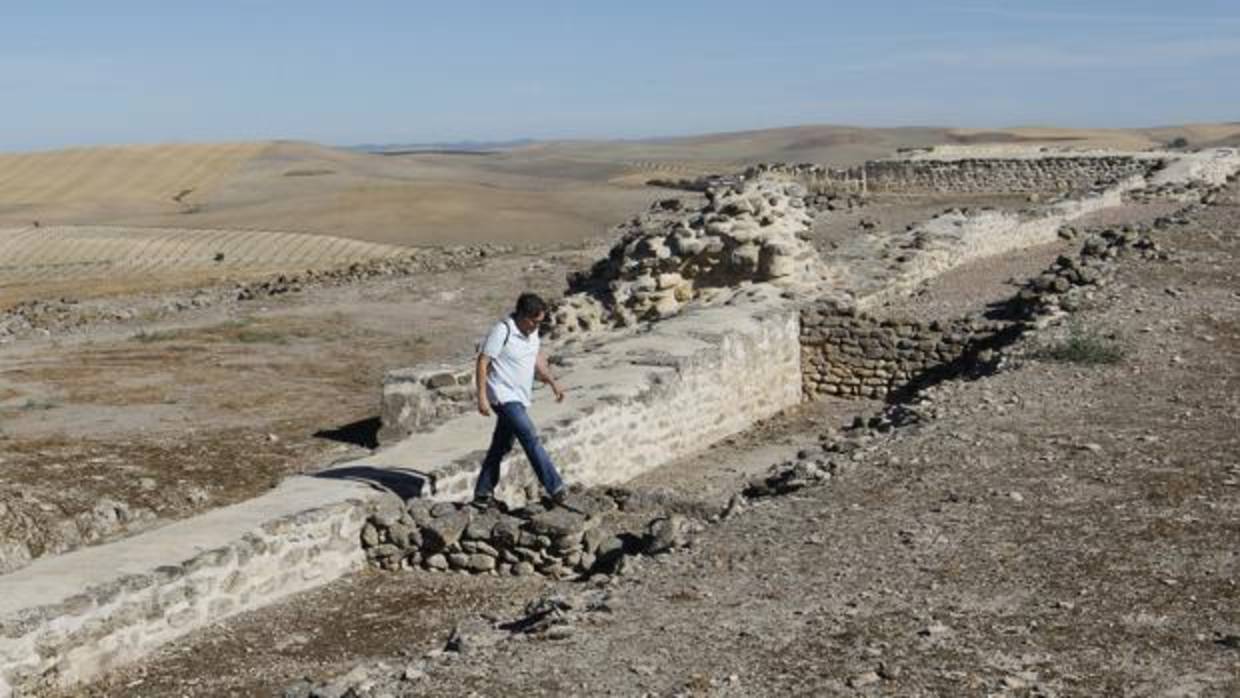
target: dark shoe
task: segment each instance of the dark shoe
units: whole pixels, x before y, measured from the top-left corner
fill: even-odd
[[[563,506],[567,500],[568,491],[568,487],[563,487],[556,492],[550,495],[550,501],[555,506]]]
[[[484,495],[482,496],[475,496],[469,505],[476,510],[481,511],[486,511],[496,506],[496,501],[492,495]]]

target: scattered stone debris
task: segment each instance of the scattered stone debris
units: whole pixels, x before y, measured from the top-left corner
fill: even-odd
[[[1090,298],[1093,291],[1108,284],[1116,269],[1115,260],[1122,255],[1136,254],[1141,259],[1166,261],[1170,257],[1165,249],[1147,233],[1129,229],[1107,229],[1085,237],[1078,257],[1060,256],[1053,266],[1027,283],[1009,304],[1009,312],[1015,318],[1030,320],[1079,310]]]
[[[442,649],[431,651],[404,666],[383,662],[363,664],[330,681],[320,682],[304,679],[289,686],[282,694],[286,698],[369,698],[422,695],[421,683],[440,666],[456,657],[475,659],[503,643],[511,641],[538,641],[555,642],[572,640],[579,626],[608,622],[613,612],[610,592],[594,589],[568,593],[552,592],[538,596],[527,603],[518,617],[504,620],[488,616],[474,616],[458,622],[452,630]]]
[[[72,298],[24,301],[0,312],[0,343],[34,334],[50,335],[96,325],[127,321],[141,314],[151,319],[190,310],[275,297],[299,292],[316,287],[347,285],[375,278],[439,272],[476,265],[493,256],[511,251],[508,246],[485,244],[419,250],[402,257],[358,262],[342,267],[281,274],[265,279],[149,297],[84,301]],[[132,307],[117,307],[120,302]]]

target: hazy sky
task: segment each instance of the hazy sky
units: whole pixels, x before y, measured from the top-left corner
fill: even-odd
[[[47,0],[5,4],[0,11],[0,150],[51,148],[80,144],[292,138],[336,144],[477,139],[657,136],[811,123],[992,126],[1009,125],[1138,126],[1185,122],[1240,120],[1240,2],[1089,0],[1033,2],[966,0],[882,2],[684,0],[379,2],[219,0],[210,2]]]

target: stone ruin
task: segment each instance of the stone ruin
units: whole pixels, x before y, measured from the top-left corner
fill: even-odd
[[[569,296],[556,308],[550,331],[571,340],[596,330],[619,340],[571,358],[593,371],[594,402],[561,421],[549,420],[547,444],[580,453],[564,460],[607,465],[585,473],[581,481],[610,485],[720,439],[801,400],[828,394],[888,397],[939,372],[953,373],[1004,355],[1006,334],[1033,328],[1042,318],[1078,308],[1108,278],[1114,261],[1131,252],[1161,258],[1162,250],[1138,232],[1112,231],[1085,238],[1080,258],[1063,258],[1020,291],[996,316],[962,318],[934,325],[915,319],[884,318],[863,309],[861,293],[846,304],[823,291],[853,283],[844,260],[819,260],[806,239],[811,221],[805,198],[814,194],[784,171],[710,188],[702,206],[669,199],[621,228],[622,237],[607,258],[570,280]],[[220,530],[201,525],[220,511],[151,531],[131,571],[113,572],[108,562],[137,548],[133,539],[71,553],[92,580],[71,593],[54,583],[65,557],[37,562],[6,577],[8,595],[0,595],[0,697],[35,686],[65,686],[136,658],[194,629],[349,574],[367,563],[383,569],[408,568],[563,578],[624,574],[631,562],[692,544],[695,529],[745,507],[745,501],[790,492],[837,475],[865,432],[921,417],[900,403],[847,437],[804,452],[751,484],[720,511],[614,486],[575,492],[564,510],[529,500],[522,508],[475,511],[458,503],[426,499],[459,499],[466,491],[447,487],[407,500],[331,478],[294,478],[270,493],[231,508],[255,523]],[[428,466],[443,483],[474,473],[478,454],[442,448],[421,451],[440,431],[415,442],[408,461],[358,461],[340,466],[344,472]],[[469,387],[464,369],[438,368],[394,378],[433,410],[422,429],[451,412],[443,403]],[[1039,236],[1019,237],[1010,245],[943,248],[944,264],[1014,250]],[[1176,190],[1173,162],[1144,183],[1150,195]],[[675,320],[630,333],[616,330],[675,316]],[[166,553],[194,535],[195,552]],[[922,258],[936,251],[913,246],[900,253]],[[740,374],[752,382],[730,386],[719,377]],[[760,373],[786,358],[787,371]],[[1234,179],[1235,157],[1219,169]],[[1216,180],[1182,189],[1207,191]],[[990,227],[976,226],[979,238],[989,238]]]
[[[1163,199],[1183,201],[1203,201],[1216,194],[1225,177],[1235,170],[1238,154],[1235,148],[1219,148],[1196,152],[1158,150],[1125,152],[1108,150],[995,145],[991,146],[943,146],[905,151],[896,157],[870,161],[848,168],[830,168],[812,164],[758,164],[746,169],[743,178],[777,175],[801,183],[810,193],[926,195],[931,194],[1027,194],[1036,199],[1049,195],[1063,197],[1101,191],[1133,178],[1147,179],[1148,185],[1125,195],[1136,201]]]
[[[967,193],[991,190],[1035,191],[1083,188],[1093,192],[1083,197],[1016,213],[954,209],[907,229],[885,268],[820,256],[808,240],[814,213],[852,207],[857,194],[837,192],[840,173],[817,165],[759,164],[735,175],[711,177],[704,198],[670,198],[655,202],[647,212],[617,227],[618,239],[605,258],[569,278],[566,296],[554,305],[543,334],[569,344],[601,332],[620,331],[676,316],[691,306],[708,307],[728,302],[759,284],[818,305],[816,311],[802,315],[807,395],[883,397],[931,367],[959,360],[978,340],[1007,330],[983,317],[934,324],[845,316],[864,297],[872,306],[881,295],[899,295],[971,256],[983,256],[1054,239],[1056,228],[1086,213],[1119,204],[1121,197],[1145,200],[1165,194],[1184,201],[1212,201],[1240,162],[1233,149],[1190,154],[1085,152],[999,149],[964,150],[947,148],[915,153],[909,158],[870,162],[856,174],[887,172],[889,185],[913,192],[944,191]],[[385,380],[380,441],[387,443],[430,428],[471,409],[471,366],[392,371]],[[914,342],[920,347],[915,356],[903,351],[898,362],[884,358],[894,347]],[[891,347],[868,347],[866,331],[867,322],[876,337],[892,336]],[[845,338],[835,337],[851,326],[858,331]],[[1151,177],[1114,182],[1133,173]]]
[[[473,408],[473,367],[438,366],[429,368],[408,368],[389,371],[384,376],[381,408],[382,424],[377,437],[380,442],[390,442],[416,432],[425,431],[447,419],[464,413]]]
[[[647,212],[617,227],[619,238],[607,255],[588,269],[569,276],[567,294],[554,304],[542,333],[551,340],[569,341],[600,332],[620,331],[675,316],[690,306],[726,303],[757,284],[769,284],[784,291],[812,293],[825,279],[826,270],[807,236],[814,217],[806,204],[808,194],[801,185],[778,176],[716,184],[707,190],[705,202],[696,207],[677,197],[656,202]],[[392,370],[384,377],[379,442],[388,443],[431,428],[472,409],[472,365],[439,366]]]
[[[563,504],[542,503],[531,492],[524,507],[509,509],[501,504],[482,511],[467,504],[413,498],[404,503],[392,498],[385,500],[362,528],[361,541],[370,562],[381,569],[394,570],[418,567],[426,570],[523,576],[538,574],[559,579],[571,577],[623,573],[626,556],[662,554],[691,544],[697,519],[709,516],[700,504],[679,502],[665,494],[614,487],[571,491]]]
[[[787,287],[812,287],[822,279],[822,266],[812,246],[804,239],[814,219],[804,203],[807,193],[800,184],[782,179],[762,178],[708,188],[704,206],[689,209],[682,199],[668,199],[655,203],[649,212],[619,227],[620,239],[605,257],[585,272],[570,276],[568,293],[551,313],[550,336],[557,337],[609,328],[633,327],[637,322],[670,318],[693,300],[713,301],[725,297],[728,290],[754,283],[768,282]]]
[[[692,544],[693,533],[706,523],[726,517],[750,500],[783,494],[832,478],[843,465],[837,456],[848,443],[842,442],[803,452],[754,479],[720,512],[702,504],[616,486],[574,491],[562,507],[538,499],[537,485],[528,485],[523,507],[477,510],[465,503],[388,499],[370,516],[360,535],[370,564],[388,570],[419,568],[431,571],[524,576],[537,574],[558,579],[622,574],[626,558],[663,553]],[[811,400],[827,396],[880,398],[995,365],[1006,348],[1045,318],[1076,310],[1113,276],[1122,257],[1164,261],[1168,255],[1145,231],[1105,229],[1085,236],[1077,257],[1061,256],[1045,272],[1033,278],[1004,303],[986,313],[940,321],[879,317],[833,298],[820,298],[800,306],[799,317],[803,394]],[[897,401],[884,418],[854,428],[887,428],[887,422],[919,418],[916,412],[905,413]],[[442,385],[453,391],[466,374],[440,373]]]
[[[952,319],[927,321],[911,317],[883,317],[828,297],[803,306],[800,311],[801,354],[804,392],[808,400],[829,396],[884,398],[995,362],[999,351],[1029,329],[1060,315],[1078,310],[1110,281],[1121,257],[1130,256],[1148,260],[1167,260],[1167,252],[1145,232],[1126,228],[1102,230],[1085,236],[1078,256],[1061,255],[1047,270],[1027,282],[1017,293],[994,310]]]

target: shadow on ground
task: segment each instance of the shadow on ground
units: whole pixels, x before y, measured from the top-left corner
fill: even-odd
[[[378,448],[377,434],[381,426],[381,417],[375,416],[360,420],[331,429],[326,429],[315,432],[314,437],[345,443],[371,449]]]
[[[390,468],[379,468],[368,466],[344,466],[313,473],[314,478],[345,480],[363,483],[375,489],[388,492],[404,499],[422,496],[424,492],[434,491],[433,479],[431,475],[409,468],[394,467]]]

